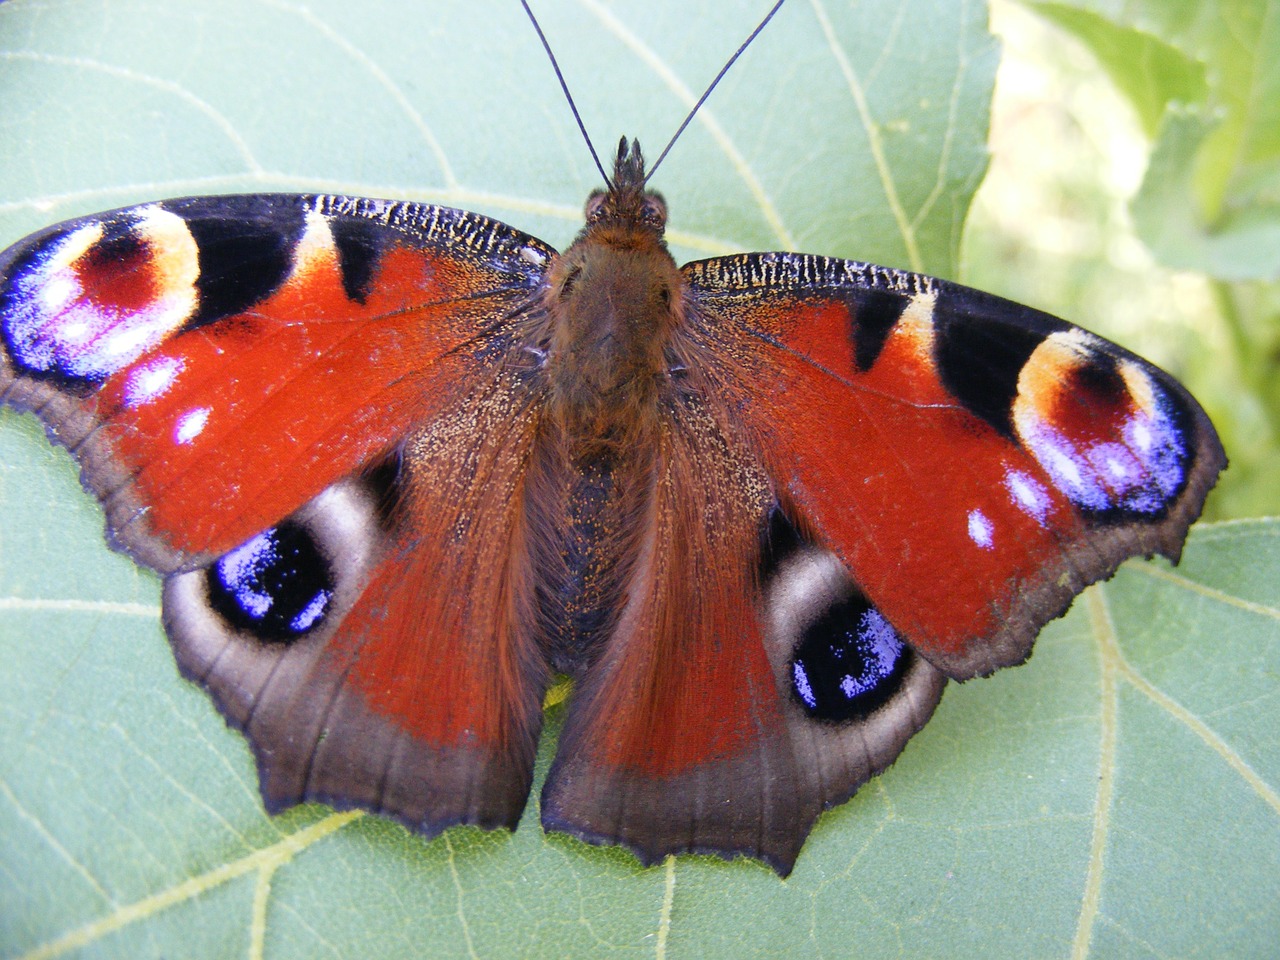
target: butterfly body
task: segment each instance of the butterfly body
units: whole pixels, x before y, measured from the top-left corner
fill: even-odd
[[[618,192],[627,202],[614,202],[608,193],[594,194],[587,206],[588,224],[573,245],[549,266],[546,308],[552,331],[547,366],[550,410],[575,443],[611,442],[625,448],[628,435],[652,431],[659,394],[671,366],[672,335],[680,327],[683,280],[662,239],[666,211],[657,197],[643,194],[642,161],[636,153],[636,162],[618,172],[628,178],[619,182]]]
[[[788,873],[817,814],[887,766],[929,717],[946,684],[1025,660],[1038,629],[1129,555],[1174,556],[1225,460],[1208,418],[1174,379],[1109,342],[1030,309],[921,275],[798,253],[747,254],[676,266],[664,246],[665,204],[647,189],[638,148],[622,143],[609,189],[588,199],[586,228],[563,255],[504,224],[451,208],[330,196],[205,197],[151,204],[59,224],[0,253],[0,396],[37,414],[82,463],[86,485],[103,500],[112,541],[164,575],[164,621],[179,663],[255,746],[264,800],[273,811],[309,798],[386,813],[429,835],[457,823],[514,827],[527,801],[545,691],[557,671],[576,682],[540,808],[544,825],[596,842],[624,843],[646,863],[684,850],[755,856]]]

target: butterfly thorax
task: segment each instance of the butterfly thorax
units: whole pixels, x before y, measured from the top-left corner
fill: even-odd
[[[546,301],[552,334],[548,362],[552,410],[571,435],[586,442],[623,443],[652,424],[662,383],[666,380],[670,340],[681,321],[683,279],[663,240],[667,208],[660,195],[644,189],[643,161],[636,144],[629,152],[624,141],[618,155],[610,189],[592,194],[586,205],[586,225],[572,245],[550,266]]]

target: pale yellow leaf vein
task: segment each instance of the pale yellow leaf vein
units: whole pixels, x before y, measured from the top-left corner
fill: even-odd
[[[907,253],[909,268],[920,272],[924,266],[914,227],[901,202],[885,152],[879,124],[874,120],[862,85],[835,34],[834,28],[820,0],[811,0],[811,4],[835,61],[843,75],[868,139],[868,148],[878,173],[886,201],[897,225]]]
[[[259,870],[256,878],[252,908],[252,915],[250,927],[249,952],[249,960],[263,960],[265,953],[266,927],[267,908],[270,900],[271,882],[278,864],[266,866]]]
[[[924,223],[938,200],[943,194],[946,188],[946,178],[950,163],[958,121],[963,81],[968,64],[968,60],[964,53],[963,32],[957,36],[957,69],[951,88],[948,104],[947,122],[944,131],[935,181],[929,195],[924,199],[912,221],[912,236],[916,227]],[[968,2],[962,4],[961,19],[967,21]]]
[[[775,205],[752,168],[710,109],[704,105],[695,119],[704,127],[728,159],[756,202],[763,216],[785,249],[795,250],[795,241]],[[596,0],[578,0],[581,4],[593,13],[601,22],[610,31],[662,80],[681,102],[691,109],[698,98],[656,53],[646,45],[620,20]]]
[[[1280,609],[1244,599],[1187,578],[1174,571],[1162,567],[1154,563],[1132,564],[1127,569],[1169,582],[1205,597],[1250,613],[1280,621]]]
[[[1247,762],[1204,722],[1175,700],[1155,687],[1122,658],[1118,658],[1117,666],[1125,680],[1198,736],[1203,742],[1226,762],[1273,811],[1280,815],[1280,794],[1257,774]]]
[[[464,906],[464,893],[457,868],[454,848],[448,835],[444,833],[442,837],[447,853],[447,859],[453,884],[455,889],[457,905],[456,911],[469,957],[478,960]]]
[[[150,604],[96,600],[10,597],[0,597],[0,611],[39,611],[89,613],[157,618],[160,614],[160,607]]]
[[[408,118],[427,144],[440,167],[442,176],[448,189],[456,189],[458,184],[444,149],[421,114],[398,86],[376,61],[305,7],[276,0],[258,0],[266,5],[291,13],[306,22],[358,63],[387,93]]]
[[[1094,806],[1093,826],[1085,884],[1071,956],[1077,960],[1088,956],[1089,945],[1100,907],[1104,862],[1114,788],[1118,717],[1117,689],[1115,680],[1119,657],[1113,625],[1102,588],[1098,586],[1087,592],[1085,596],[1092,632],[1099,646],[1100,660],[1100,736],[1098,783]]]
[[[0,59],[15,61],[28,61],[98,72],[164,91],[193,107],[213,122],[230,142],[251,172],[260,173],[262,168],[246,143],[229,120],[210,104],[174,82],[145,74],[131,69],[84,58],[45,54],[27,51],[0,51]]]
[[[114,932],[169,908],[190,900],[225,883],[255,871],[272,873],[303,850],[363,815],[359,810],[333,814],[268,846],[155,894],[119,908],[99,919],[38,947],[22,956],[17,960],[47,960],[84,947]],[[257,893],[255,889],[255,911]]]
[[[106,904],[114,905],[114,899],[81,862],[72,855],[46,828],[42,821],[30,813],[19,801],[6,781],[0,780],[0,791],[22,819],[26,821],[45,843],[65,862],[84,879],[87,884],[98,893]]]
[[[660,914],[655,949],[655,960],[665,960],[667,952],[666,947],[670,929],[676,882],[675,863],[675,857],[670,855],[666,859],[664,866],[665,879],[663,899]]]

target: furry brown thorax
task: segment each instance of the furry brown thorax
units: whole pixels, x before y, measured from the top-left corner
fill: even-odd
[[[666,374],[671,334],[682,321],[684,281],[663,240],[667,208],[660,194],[644,189],[644,162],[637,142],[620,142],[610,189],[593,193],[585,205],[586,224],[571,246],[551,265],[545,303],[552,327],[548,361],[552,409],[571,436],[620,439],[644,428],[655,413],[659,382]]]

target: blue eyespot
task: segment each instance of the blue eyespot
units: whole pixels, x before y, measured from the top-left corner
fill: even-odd
[[[833,607],[807,629],[795,652],[791,665],[793,693],[807,713],[816,719],[838,723],[865,717],[886,703],[897,691],[913,655],[882,615],[861,596],[855,596]]]
[[[264,641],[285,642],[307,633],[324,620],[333,596],[334,582],[329,564],[304,526],[294,521],[285,522],[258,535],[223,556],[207,570],[211,606],[235,628],[249,633]]]

